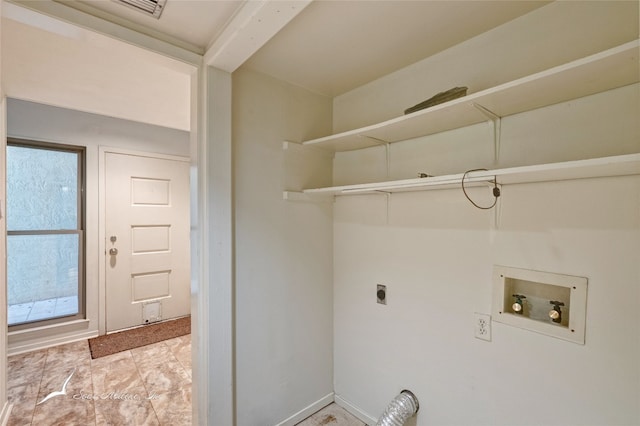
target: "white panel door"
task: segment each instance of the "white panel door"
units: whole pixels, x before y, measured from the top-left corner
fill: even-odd
[[[136,326],[160,319],[168,319],[188,315],[190,311],[189,240],[189,162],[124,154],[106,153],[105,165],[106,297],[106,328],[108,332]]]

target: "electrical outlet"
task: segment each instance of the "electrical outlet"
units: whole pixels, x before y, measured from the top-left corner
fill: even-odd
[[[491,341],[491,316],[487,314],[475,313],[475,337],[482,340]]]
[[[377,283],[376,293],[377,299],[377,303],[380,304],[386,305],[387,303],[386,292],[387,290],[386,285],[378,284]]]

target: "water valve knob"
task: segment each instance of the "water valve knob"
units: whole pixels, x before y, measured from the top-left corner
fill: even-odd
[[[515,312],[514,313],[522,315],[523,313],[523,307],[524,305],[522,299],[526,299],[526,296],[518,294],[513,294],[512,296],[516,298],[515,304],[514,302],[511,309]]]
[[[549,316],[551,320],[555,323],[561,323],[562,319],[562,315],[561,306],[565,306],[564,302],[558,301],[553,301],[553,300],[549,302],[550,304],[554,305],[553,309],[549,311]]]

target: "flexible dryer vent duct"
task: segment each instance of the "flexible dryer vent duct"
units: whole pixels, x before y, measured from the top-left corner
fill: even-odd
[[[417,398],[411,391],[403,390],[399,395],[395,397],[387,407],[381,417],[378,421],[377,426],[403,426],[407,420],[415,414],[416,414],[419,408],[419,403]]]

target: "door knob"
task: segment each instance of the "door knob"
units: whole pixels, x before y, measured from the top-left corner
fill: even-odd
[[[118,249],[116,248],[112,248],[109,250],[109,254],[112,255],[117,255],[118,253]]]

